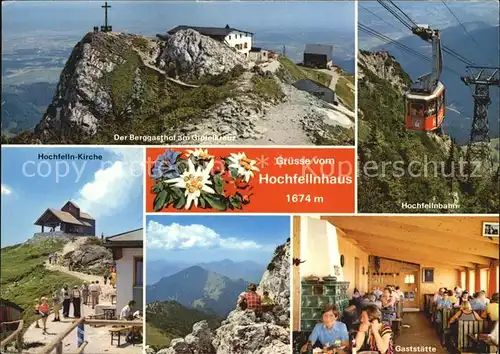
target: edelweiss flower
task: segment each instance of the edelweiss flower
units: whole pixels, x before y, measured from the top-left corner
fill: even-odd
[[[247,158],[245,153],[239,153],[237,154],[231,153],[229,159],[231,163],[230,163],[228,167],[237,169],[238,176],[242,176],[244,181],[247,182],[254,176],[254,171],[259,171],[259,169],[255,166],[256,162],[255,160],[251,160]]]
[[[198,206],[198,200],[202,191],[212,194],[216,192],[209,186],[212,182],[209,180],[210,172],[213,166],[213,160],[210,161],[204,171],[200,166],[196,170],[192,161],[188,160],[189,168],[177,178],[167,180],[166,183],[173,183],[173,186],[183,189],[185,189],[186,203],[185,209],[189,209],[193,201],[195,206]]]
[[[204,149],[199,148],[199,149],[192,150],[188,150],[187,149],[186,154],[188,157],[193,156],[201,160],[210,160],[214,158],[214,156],[210,155],[209,156],[208,149],[202,150]]]

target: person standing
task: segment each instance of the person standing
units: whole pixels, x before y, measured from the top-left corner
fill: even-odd
[[[82,301],[84,305],[87,305],[89,301],[89,287],[87,282],[85,281],[84,281],[81,289],[82,295]]]
[[[54,311],[54,318],[52,322],[59,322],[60,320],[60,312],[61,304],[60,297],[57,292],[54,292],[52,299]]]
[[[90,285],[89,284],[89,288],[91,299],[92,309],[95,309],[95,307],[98,303],[98,297],[99,295],[97,285],[92,281]]]
[[[99,283],[99,281],[96,281],[95,283],[97,291],[97,295],[96,302],[97,300],[96,304],[99,304],[99,299],[102,293],[102,291],[101,287]]]
[[[70,305],[71,301],[71,294],[68,287],[68,284],[64,284],[63,288],[61,292],[61,296],[63,300],[63,317],[65,318],[69,318]]]
[[[106,285],[109,278],[110,281],[110,273],[108,267],[105,271],[104,276],[104,285]]]
[[[116,289],[116,280],[117,274],[116,276],[116,271],[113,269],[110,274],[110,283],[114,289],[115,287]]]
[[[36,317],[36,321],[35,328],[40,328],[39,321],[40,313],[39,311],[40,303],[39,299],[35,299],[34,310]]]
[[[72,292],[72,299],[74,310],[73,308],[74,318],[80,318],[81,316],[81,292],[79,288],[75,285]]]
[[[47,334],[47,330],[46,325],[47,319],[50,313],[50,308],[47,302],[46,296],[41,298],[41,303],[39,307],[39,311],[41,316],[43,328],[43,333],[46,334]]]

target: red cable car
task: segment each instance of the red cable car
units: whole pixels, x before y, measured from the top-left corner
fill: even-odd
[[[433,65],[432,72],[419,77],[417,82],[412,85],[409,91],[405,93],[404,113],[405,117],[405,125],[407,130],[431,132],[441,127],[445,116],[445,86],[438,80],[442,71],[442,57],[439,31],[430,29],[428,25],[420,25],[413,29],[413,33],[419,36],[427,42],[431,42],[432,46],[432,55]]]

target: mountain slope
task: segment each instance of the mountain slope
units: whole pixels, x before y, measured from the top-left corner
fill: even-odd
[[[164,302],[154,302],[147,305],[146,311],[146,315],[148,327],[147,334],[147,341],[148,345],[158,350],[169,345],[172,339],[185,336],[191,332],[193,325],[197,322],[204,320],[208,322],[209,328],[214,329],[220,326],[222,319],[214,315],[210,315],[198,310],[186,308],[176,301],[166,301]]]
[[[225,144],[233,142],[235,138],[240,142],[255,143],[268,142],[270,138],[275,143],[315,144],[318,135],[331,142],[352,144],[353,123],[348,115],[342,114],[314,96],[296,89],[276,74],[277,69],[287,70],[277,60],[261,65],[255,65],[228,46],[191,30],[183,30],[163,41],[130,34],[93,32],[88,34],[76,45],[61,74],[54,98],[33,134],[26,132],[8,139],[8,143],[69,143],[92,144],[115,142],[115,135],[126,136],[122,143],[134,144],[155,143],[199,144],[199,135],[215,135],[223,137],[210,143]],[[141,138],[130,140],[130,133]],[[275,129],[280,125],[286,128],[279,131]]]
[[[242,279],[248,282],[252,282],[257,283],[259,282],[266,267],[265,265],[258,264],[252,261],[239,262],[235,262],[228,259],[224,259],[224,260],[212,262],[203,263],[199,263],[198,266],[210,271],[220,274],[235,280]]]
[[[454,141],[445,135],[428,134],[407,131],[404,124],[403,109],[403,92],[411,83],[409,76],[402,69],[400,64],[387,52],[371,52],[361,51],[358,58],[358,81],[359,133],[358,154],[360,166],[358,184],[358,205],[360,212],[390,212],[419,213],[423,212],[446,213],[496,213],[499,209],[498,193],[494,174],[484,173],[468,183],[460,167],[464,162],[464,154]],[[441,203],[443,208],[426,209],[405,208],[405,203],[411,204],[422,203]],[[448,203],[454,205],[449,208]]]
[[[146,293],[147,304],[156,301],[175,300],[185,306],[195,308],[209,312],[214,312],[221,316],[226,316],[236,305],[236,301],[240,293],[246,289],[247,282],[243,280],[234,280],[216,273],[208,271],[198,266],[192,266],[168,277],[165,277],[153,285],[147,286]]]
[[[58,271],[49,271],[44,266],[48,256],[55,252],[61,252],[66,241],[61,239],[53,239],[49,238],[36,240],[22,244],[1,248],[1,298],[11,301],[15,303],[24,309],[22,317],[26,322],[25,327],[27,327],[37,318],[32,310],[34,305],[34,300],[43,296],[51,297],[54,292],[60,290],[65,283],[71,285],[80,285],[81,281],[77,278]]]

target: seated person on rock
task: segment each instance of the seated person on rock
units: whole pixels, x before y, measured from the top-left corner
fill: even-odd
[[[247,291],[243,293],[239,296],[237,304],[240,309],[244,310],[248,309],[253,310],[256,314],[260,314],[262,311],[261,297],[256,293],[257,287],[255,284],[251,283],[247,286]]]
[[[262,296],[261,299],[262,311],[265,312],[271,312],[273,309],[275,305],[275,304],[274,300],[270,298],[269,293],[268,291],[264,291]]]
[[[347,328],[345,324],[339,321],[339,311],[335,305],[326,305],[322,312],[322,322],[317,324],[314,328],[307,343],[302,347],[301,352],[303,353],[307,351],[310,346],[325,349],[333,347],[336,348],[346,348],[349,344],[349,337]]]

